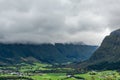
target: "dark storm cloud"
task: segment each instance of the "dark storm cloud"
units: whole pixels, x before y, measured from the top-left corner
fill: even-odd
[[[75,42],[82,41],[89,44],[100,44],[100,43],[104,37],[105,36],[111,31],[116,29],[119,28],[120,24],[120,5],[119,7],[120,1],[118,0],[0,0],[0,41],[5,42],[32,42],[36,43],[51,42],[66,42],[70,41],[71,42]]]

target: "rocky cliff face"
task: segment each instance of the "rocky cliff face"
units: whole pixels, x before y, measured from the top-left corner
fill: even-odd
[[[109,36],[105,37],[105,38],[102,43],[101,45],[95,52],[88,61],[84,62],[85,67],[87,64],[87,68],[90,69],[119,69],[120,67],[120,28],[119,30],[113,31]]]

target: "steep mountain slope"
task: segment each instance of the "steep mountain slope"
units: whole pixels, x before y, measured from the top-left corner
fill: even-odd
[[[82,65],[87,66],[88,69],[120,69],[120,28],[119,30],[113,31],[109,36],[105,37],[105,38],[102,43],[101,45],[95,52],[91,57],[91,58],[80,65],[84,66]]]
[[[10,64],[22,62],[34,62],[38,61],[50,63],[61,63],[72,62],[82,60],[88,59],[96,49],[98,47],[94,46],[83,45],[77,44],[79,45],[75,44],[68,44],[56,43],[55,45],[51,44],[6,44],[0,43],[0,64],[8,64],[8,63]]]

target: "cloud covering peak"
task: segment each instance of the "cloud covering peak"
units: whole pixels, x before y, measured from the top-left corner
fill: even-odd
[[[113,30],[120,28],[120,4],[119,6],[120,2],[119,0],[0,0],[0,41],[5,42],[31,42],[36,43],[53,42],[51,43],[58,42],[77,42],[82,41],[88,44],[100,44],[103,38]]]

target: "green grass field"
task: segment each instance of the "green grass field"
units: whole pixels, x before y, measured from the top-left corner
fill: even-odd
[[[100,72],[95,72],[95,75],[94,72],[89,72],[85,74],[76,74],[73,76],[80,77],[81,77],[85,79],[86,80],[120,80],[120,74],[118,72],[114,71],[104,71]],[[48,74],[44,74],[40,76],[39,75],[33,76],[31,77],[35,80],[80,80],[73,77],[69,78],[68,79],[65,73],[50,73]]]
[[[27,78],[29,79],[30,77],[30,80],[120,80],[120,72],[110,70],[102,71],[90,71],[86,73],[82,74],[78,73],[77,74],[73,73],[74,71],[75,70],[71,68],[57,67],[52,67],[52,65],[39,63],[35,63],[32,65],[28,64],[24,64],[15,66],[12,66],[0,67],[0,70],[2,70],[0,73],[0,80],[3,80],[3,78],[7,78],[8,76],[8,79],[6,80],[9,80],[9,78],[18,78],[20,77]],[[12,74],[15,73],[17,74]]]
[[[95,72],[91,71],[93,72],[89,72],[85,74],[77,74],[76,76],[82,77],[86,79],[84,80],[120,80],[120,74],[118,72],[114,71],[107,71]]]
[[[51,73],[47,74],[44,74],[40,76],[38,75],[33,76],[31,77],[35,80],[41,80],[39,79],[44,80],[58,80],[66,78],[66,75],[63,73]]]

